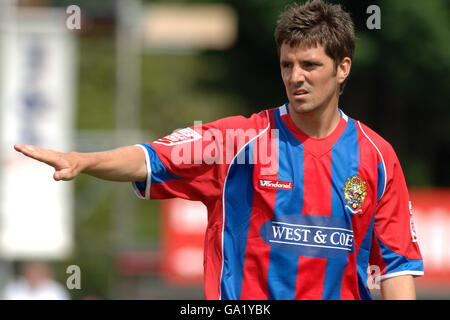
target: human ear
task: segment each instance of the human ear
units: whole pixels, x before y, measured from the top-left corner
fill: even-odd
[[[337,67],[337,80],[339,84],[341,84],[345,81],[348,76],[350,72],[351,66],[351,60],[349,57],[345,57],[340,63]]]

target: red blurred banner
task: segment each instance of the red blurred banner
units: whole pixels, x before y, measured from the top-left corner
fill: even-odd
[[[162,215],[161,219],[162,223],[161,242],[162,249],[161,256],[162,270],[163,276],[168,282],[178,285],[195,285],[203,283],[203,260],[204,238],[207,222],[207,208],[200,202],[192,201],[177,198],[173,199],[161,201]]]
[[[417,284],[422,286],[443,287],[450,287],[450,189],[441,189],[437,188],[431,189],[410,188],[410,196],[412,204],[413,217],[418,237],[419,244],[424,261],[424,276],[417,278]]]

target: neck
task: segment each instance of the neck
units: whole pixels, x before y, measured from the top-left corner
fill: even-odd
[[[290,108],[289,113],[294,124],[301,130],[306,134],[314,138],[323,138],[331,134],[338,125],[340,120],[340,114],[336,103],[334,106],[329,106],[325,108],[318,108],[312,111],[308,112],[295,112],[294,108]]]

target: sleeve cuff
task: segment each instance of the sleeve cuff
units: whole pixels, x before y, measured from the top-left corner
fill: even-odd
[[[378,282],[380,282],[387,279],[405,275],[411,275],[415,277],[421,276],[425,275],[423,271],[409,270],[405,270],[403,271],[395,272],[379,276],[376,280]]]
[[[150,199],[151,174],[151,165],[149,160],[149,156],[147,148],[141,144],[137,144],[134,146],[139,146],[144,151],[146,164],[147,172],[147,176],[146,181],[142,181],[138,182],[138,181],[132,183],[133,190],[140,199]]]

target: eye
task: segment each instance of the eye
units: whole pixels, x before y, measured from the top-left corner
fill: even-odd
[[[290,62],[285,61],[281,63],[281,67],[284,68],[290,68],[292,67],[292,63]]]
[[[303,68],[308,69],[310,70],[315,68],[319,66],[320,64],[316,62],[308,61],[304,61],[302,65],[303,65]]]

